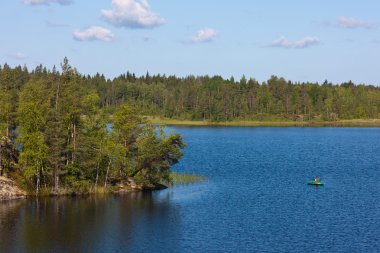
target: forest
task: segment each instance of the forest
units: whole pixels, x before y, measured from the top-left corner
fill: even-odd
[[[54,69],[50,72],[38,69],[29,73],[26,69],[16,68],[12,69],[5,65],[1,68],[0,77],[0,176],[5,176],[13,179],[32,194],[67,194],[96,192],[98,188],[105,192],[111,186],[124,181],[144,189],[149,187],[154,189],[171,181],[170,167],[178,162],[182,155],[181,149],[185,147],[180,135],[167,132],[149,123],[134,106],[123,103],[114,107],[111,115],[104,110],[97,90],[91,87],[90,83],[73,68],[69,64],[66,57],[61,65],[62,69],[60,73]]]
[[[101,106],[112,112],[114,106],[125,103],[136,105],[145,115],[149,115],[184,120],[201,120],[214,122],[240,120],[265,121],[311,121],[315,120],[326,121],[335,121],[341,119],[375,119],[380,118],[380,88],[372,85],[355,84],[350,81],[340,84],[333,84],[327,81],[321,84],[315,83],[296,83],[274,76],[265,82],[261,83],[252,78],[247,80],[244,76],[237,82],[232,76],[228,81],[219,76],[203,76],[197,77],[191,76],[180,78],[173,76],[147,75],[138,77],[128,72],[112,80],[107,80],[101,75],[85,78],[88,85],[97,90],[101,100]]]
[[[182,156],[181,150],[185,145],[180,135],[172,133],[168,134],[161,128],[149,123],[147,116],[153,116],[184,120],[199,120],[211,122],[242,120],[259,121],[335,121],[343,119],[380,119],[380,88],[372,85],[356,84],[350,81],[339,84],[333,84],[327,81],[320,83],[304,83],[294,82],[275,76],[261,83],[252,78],[248,79],[244,76],[238,82],[232,77],[226,80],[219,76],[192,76],[182,77],[146,74],[138,77],[134,73],[127,72],[110,80],[99,74],[93,76],[80,74],[65,57],[58,71],[56,67],[49,69],[41,65],[32,70],[19,66],[13,68],[6,64],[0,67],[0,175],[6,175],[15,179],[32,192],[58,193],[67,189],[74,189],[80,191],[102,187],[131,178],[140,185],[153,185],[170,181],[170,167],[179,161]]]

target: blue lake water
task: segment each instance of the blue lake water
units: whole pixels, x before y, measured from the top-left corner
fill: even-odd
[[[179,172],[192,173],[206,177],[207,181],[187,186],[179,186],[153,193],[137,193],[121,196],[46,199],[6,202],[0,203],[0,252],[379,252],[380,246],[380,128],[282,128],[206,127],[172,127],[173,130],[182,134],[187,145],[184,158],[174,169]],[[309,186],[306,182],[318,175],[326,184],[322,187]]]

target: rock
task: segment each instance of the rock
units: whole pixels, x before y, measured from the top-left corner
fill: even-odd
[[[126,181],[124,181],[124,184],[129,185],[132,189],[137,190],[142,190],[142,187],[136,183],[133,177],[128,177]]]
[[[11,180],[7,178],[0,176],[0,200],[8,200],[24,198],[27,196],[27,193],[16,186],[16,184]]]
[[[157,184],[146,186],[143,187],[143,190],[151,191],[158,190],[163,190],[168,188],[168,187],[162,184],[157,183]]]
[[[168,187],[162,184],[158,184],[144,185],[144,186],[137,184],[133,177],[128,177],[127,179],[120,182],[121,183],[116,184],[118,188],[116,191],[116,193],[136,192],[137,191],[147,191],[162,190],[168,188]]]

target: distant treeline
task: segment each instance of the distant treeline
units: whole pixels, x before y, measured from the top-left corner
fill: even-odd
[[[138,77],[128,72],[111,80],[107,79],[102,75],[88,76],[77,74],[81,77],[76,80],[76,87],[90,91],[96,91],[100,99],[100,106],[111,113],[120,104],[128,103],[138,107],[143,114],[177,119],[192,120],[224,121],[239,120],[297,120],[302,121],[317,120],[332,121],[340,119],[365,119],[380,118],[380,88],[372,85],[356,85],[350,81],[340,84],[333,84],[326,81],[321,84],[308,82],[304,83],[296,83],[274,76],[265,82],[260,83],[254,79],[247,79],[243,76],[238,82],[234,78],[224,79],[219,76],[190,76],[182,78],[174,76],[156,75],[146,75]],[[25,83],[32,78],[38,78],[44,82],[53,82],[59,74],[56,69],[50,70],[40,66],[30,72],[25,68],[20,67],[12,68],[6,65],[0,69],[1,83],[10,85],[19,91]]]
[[[356,85],[350,81],[339,85],[334,85],[326,81],[322,84],[314,83],[294,83],[273,75],[268,81],[261,83],[253,79],[248,80],[244,77],[237,82],[233,78],[226,80],[219,76],[209,77],[209,76],[178,78],[174,76],[150,76],[148,75],[136,78],[133,74],[127,73],[116,78],[112,81],[107,81],[101,76],[95,76],[96,89],[100,91],[103,106],[116,105],[125,102],[137,104],[146,114],[178,119],[195,120],[225,121],[236,120],[323,120],[330,121],[339,119],[370,118],[380,118],[380,87]]]

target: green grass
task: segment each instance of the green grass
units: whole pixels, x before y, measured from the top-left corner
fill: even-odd
[[[174,185],[182,185],[191,184],[203,181],[205,178],[201,176],[190,174],[183,174],[172,172],[171,175],[172,180]]]
[[[147,117],[153,124],[166,125],[189,126],[248,126],[252,127],[256,126],[279,127],[292,127],[294,126],[303,127],[307,126],[316,127],[332,126],[339,127],[380,127],[380,119],[357,119],[349,120],[327,121],[264,121],[245,121],[241,120],[237,121],[226,121],[222,122],[204,121],[180,120],[173,119],[152,117]]]

